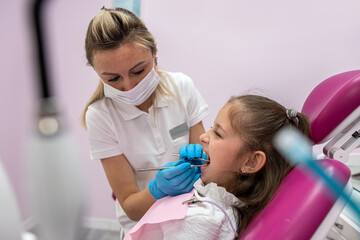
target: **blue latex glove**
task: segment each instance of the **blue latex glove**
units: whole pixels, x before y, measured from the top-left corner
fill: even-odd
[[[200,165],[204,163],[204,161],[193,159],[196,158],[207,159],[207,156],[208,155],[204,154],[202,146],[199,144],[189,144],[181,147],[179,150],[180,159],[183,160],[188,161],[193,164],[196,165]]]
[[[169,195],[174,196],[181,194],[186,193],[192,190],[194,182],[198,180],[200,176],[200,171],[196,168],[190,168],[191,164],[187,162],[181,160],[177,162],[171,162],[164,165],[164,167],[171,166],[175,166],[177,167],[157,171],[156,176],[152,181],[150,181],[148,185],[150,193],[157,199],[160,199],[164,197]]]

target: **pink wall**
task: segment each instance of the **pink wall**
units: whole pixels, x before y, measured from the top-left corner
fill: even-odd
[[[3,163],[15,190],[16,196],[19,200],[21,211],[24,215],[28,214],[26,205],[27,201],[24,184],[25,160],[23,157],[23,148],[26,136],[26,132],[30,126],[33,95],[34,95],[33,83],[31,67],[29,63],[29,45],[27,33],[27,27],[25,16],[24,2],[20,1],[12,1],[7,3],[2,2],[0,7],[1,11],[0,18],[1,29],[2,29],[0,49],[1,55],[0,66],[2,79],[0,82],[0,110],[1,114],[0,123],[0,158]]]
[[[230,96],[246,92],[250,89],[264,94],[279,101],[286,106],[295,108],[300,110],[305,98],[320,81],[337,73],[360,68],[360,24],[358,17],[359,1],[353,0],[288,1],[284,0],[231,0],[227,1],[203,0],[152,0],[143,2],[142,17],[157,40],[159,51],[159,65],[167,70],[183,72],[191,76],[210,107],[212,113],[204,122],[206,130],[210,127],[218,110]],[[86,217],[114,218],[115,212],[110,190],[100,162],[89,160],[88,145],[85,131],[81,128],[78,120],[83,107],[98,83],[97,77],[90,67],[86,66],[84,47],[84,38],[88,22],[99,10],[103,5],[111,6],[111,1],[91,1],[49,0],[47,17],[48,31],[48,51],[50,56],[53,85],[59,100],[60,106],[70,128],[76,137],[86,178],[87,190]],[[19,201],[24,220],[31,215],[26,188],[26,154],[24,150],[34,116],[34,75],[30,29],[26,13],[28,1],[18,0],[0,4],[0,23],[3,30],[0,44],[2,81],[0,81],[0,113],[0,157],[7,170]]]

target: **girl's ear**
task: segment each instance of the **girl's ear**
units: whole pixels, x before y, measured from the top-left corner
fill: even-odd
[[[248,160],[246,160],[241,169],[241,172],[244,173],[253,173],[257,172],[265,165],[266,161],[266,156],[264,152],[262,151],[257,151],[253,152]]]

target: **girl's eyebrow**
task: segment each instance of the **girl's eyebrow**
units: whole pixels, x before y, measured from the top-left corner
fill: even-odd
[[[117,75],[116,76],[120,74],[106,72],[102,72],[104,73],[101,73],[101,75],[108,76],[113,76]],[[132,71],[137,67],[141,65],[147,61],[142,61],[138,63],[132,67],[129,71]]]
[[[215,122],[215,126],[221,130],[225,133],[227,132],[222,128],[220,124],[216,123]]]

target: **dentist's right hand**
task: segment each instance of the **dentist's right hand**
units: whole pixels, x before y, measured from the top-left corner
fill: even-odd
[[[164,167],[173,166],[176,167],[161,170],[157,171],[156,176],[153,180],[149,182],[148,186],[150,192],[157,200],[169,195],[174,196],[185,193],[189,192],[192,190],[194,182],[198,180],[200,176],[200,171],[195,167],[190,169],[191,163],[181,160],[177,162],[170,162],[164,165]]]

